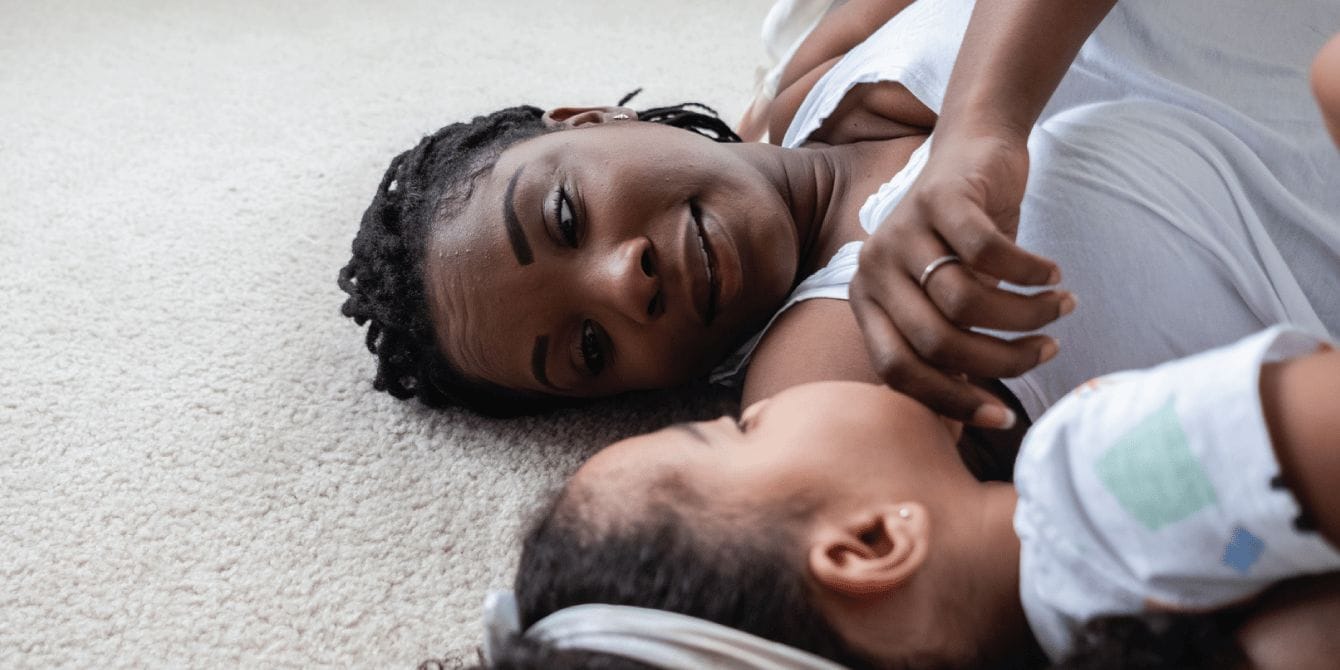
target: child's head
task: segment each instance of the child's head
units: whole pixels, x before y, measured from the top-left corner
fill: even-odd
[[[955,428],[917,403],[881,387],[850,383],[825,383],[795,388],[747,409],[738,423],[731,418],[670,428],[613,445],[584,464],[525,542],[516,584],[523,628],[562,608],[585,603],[608,603],[663,609],[707,619],[826,656],[850,666],[936,667],[971,663],[984,651],[1006,647],[1021,631],[1000,621],[1016,619],[992,605],[995,571],[978,569],[984,555],[1004,573],[1017,572],[1017,540],[987,528],[985,513],[1009,488],[979,484],[964,468],[955,451]]]

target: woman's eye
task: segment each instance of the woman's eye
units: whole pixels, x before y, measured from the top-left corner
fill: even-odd
[[[603,370],[605,363],[604,356],[596,330],[596,326],[589,320],[583,323],[580,346],[582,359],[590,374],[597,375]]]
[[[555,219],[558,231],[563,240],[569,247],[577,248],[577,231],[575,217],[572,211],[571,201],[564,188],[560,187],[557,196],[555,206]]]

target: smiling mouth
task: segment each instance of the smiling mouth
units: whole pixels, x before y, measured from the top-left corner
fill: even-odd
[[[699,248],[704,264],[708,286],[708,298],[704,318],[707,325],[711,324],[715,316],[720,293],[720,289],[715,266],[716,260],[713,254],[704,229],[701,216],[701,209],[696,200],[690,200],[690,210],[698,238]]]

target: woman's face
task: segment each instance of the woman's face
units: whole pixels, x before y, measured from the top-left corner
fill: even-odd
[[[506,149],[492,169],[479,177],[462,208],[437,223],[428,244],[424,279],[442,352],[464,376],[512,389],[567,396],[603,396],[629,390],[669,387],[702,376],[765,321],[785,297],[797,271],[798,244],[794,220],[782,195],[784,180],[771,176],[756,147],[720,144],[684,130],[648,123],[630,121],[593,124],[539,136]]]

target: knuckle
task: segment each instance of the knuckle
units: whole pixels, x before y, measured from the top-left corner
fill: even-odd
[[[963,248],[960,253],[961,258],[970,265],[976,266],[989,261],[997,254],[997,239],[994,235],[984,234],[974,231],[968,231],[962,244]]]
[[[872,355],[872,362],[879,376],[888,383],[896,387],[901,387],[905,385],[908,379],[911,367],[905,357],[891,351],[883,351]]]
[[[945,416],[962,420],[970,416],[974,409],[971,404],[976,401],[970,394],[966,394],[957,390],[950,390],[943,393],[936,408],[937,412]]]
[[[969,325],[974,317],[979,311],[981,307],[980,292],[959,286],[951,286],[942,293],[942,300],[938,302],[942,312],[952,321],[960,325]]]
[[[885,262],[888,258],[894,254],[894,249],[899,245],[882,244],[872,239],[863,244],[858,256],[858,268],[863,269],[874,268]],[[874,269],[870,269],[869,272],[874,272]]]
[[[1002,362],[999,377],[1016,377],[1022,375],[1035,366],[1035,358],[1030,355],[1026,357],[1018,355],[1012,355]]]
[[[960,401],[951,387],[945,387],[942,379],[935,377],[934,373],[928,372],[919,377],[916,393],[909,393],[938,413],[943,415],[952,416],[959,407]]]
[[[948,339],[935,332],[926,332],[918,337],[918,343],[917,350],[925,359],[939,365],[948,364],[952,349]]]

